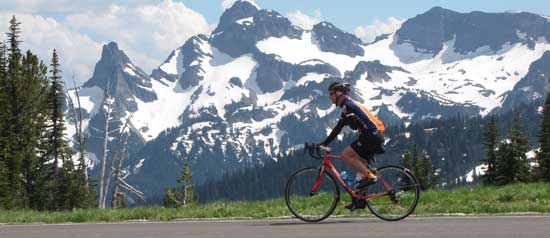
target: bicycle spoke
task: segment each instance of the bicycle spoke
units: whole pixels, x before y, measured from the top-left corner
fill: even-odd
[[[377,175],[385,181],[385,185],[380,182],[370,186],[367,195],[373,198],[367,199],[367,204],[372,212],[378,217],[385,220],[400,220],[412,213],[414,210],[418,201],[419,191],[418,184],[416,184],[416,179],[399,167],[393,166],[387,166],[378,170]],[[377,196],[384,193],[387,194],[384,196]]]
[[[287,184],[285,191],[285,197],[287,205],[290,210],[296,217],[305,221],[319,221],[329,216],[336,206],[338,194],[337,187],[333,179],[328,174],[324,173],[319,187],[315,195],[311,195],[311,191],[319,177],[319,170],[315,168],[309,168],[300,171],[293,175]]]

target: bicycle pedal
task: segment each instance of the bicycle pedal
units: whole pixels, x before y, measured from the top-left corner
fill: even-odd
[[[388,194],[389,196],[391,201],[395,203],[399,202],[398,201],[397,196],[397,194],[395,190],[390,190],[389,192],[388,190]]]

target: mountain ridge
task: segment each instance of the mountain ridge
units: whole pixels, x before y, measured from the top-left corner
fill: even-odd
[[[88,152],[99,158],[102,126],[105,116],[101,110],[105,92],[109,92],[114,98],[116,110],[111,128],[119,128],[132,112],[130,124],[134,146],[125,167],[125,176],[147,192],[156,193],[163,188],[152,187],[147,178],[159,179],[154,184],[175,180],[183,163],[188,162],[195,173],[194,182],[201,183],[218,177],[223,173],[244,166],[260,165],[306,141],[320,141],[331,129],[339,114],[327,99],[326,90],[332,81],[345,81],[353,84],[352,96],[369,107],[387,124],[404,125],[421,121],[454,117],[458,115],[467,117],[501,113],[517,105],[507,102],[525,94],[517,93],[524,89],[514,87],[520,82],[531,84],[535,78],[541,84],[531,90],[533,96],[549,84],[543,80],[545,60],[540,61],[541,66],[530,68],[531,64],[544,58],[550,48],[546,35],[546,23],[531,15],[495,14],[489,17],[532,19],[545,28],[505,39],[503,45],[493,49],[492,41],[471,51],[468,44],[463,44],[460,37],[450,38],[445,35],[424,45],[417,28],[423,18],[446,14],[458,19],[485,19],[485,13],[458,13],[444,9],[434,8],[404,22],[399,30],[384,36],[369,44],[327,22],[320,22],[310,30],[304,30],[291,24],[287,18],[272,10],[260,9],[246,1],[238,1],[221,15],[220,22],[211,35],[193,36],[172,52],[160,66],[147,75],[130,61],[114,42],[106,45],[92,78],[81,87],[87,111],[86,126],[91,139]],[[476,35],[461,28],[452,29],[457,20],[449,19],[438,22],[444,24],[449,21],[450,32]],[[106,91],[107,82],[113,82],[113,87]],[[529,41],[529,36],[544,36]]]

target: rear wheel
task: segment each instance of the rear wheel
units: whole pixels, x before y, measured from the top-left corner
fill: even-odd
[[[419,200],[420,188],[418,181],[409,170],[399,166],[385,166],[377,170],[378,182],[368,187],[367,194],[369,196],[385,194],[384,196],[375,197],[367,200],[367,205],[370,211],[376,216],[384,220],[391,221],[395,221],[400,220],[410,215],[415,209]]]
[[[302,220],[308,222],[318,222],[328,217],[335,209],[339,200],[340,196],[337,184],[331,175],[326,172],[320,173],[320,168],[304,168],[296,173],[288,180],[285,190],[285,201],[287,206],[293,215]],[[315,193],[311,192],[319,177],[321,180],[319,188]]]

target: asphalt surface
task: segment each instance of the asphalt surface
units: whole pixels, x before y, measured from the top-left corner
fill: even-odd
[[[103,238],[107,237],[130,238],[152,237],[156,238],[173,237],[181,238],[186,237],[198,238],[207,237],[234,237],[245,238],[268,237],[332,237],[336,238],[345,237],[396,237],[449,238],[496,237],[500,238],[513,237],[550,237],[550,216],[483,216],[479,217],[412,217],[396,222],[387,222],[372,218],[330,218],[322,222],[311,224],[292,219],[278,220],[205,221],[150,222],[75,224],[45,225],[0,225],[0,238],[63,238],[67,237],[90,238]]]

